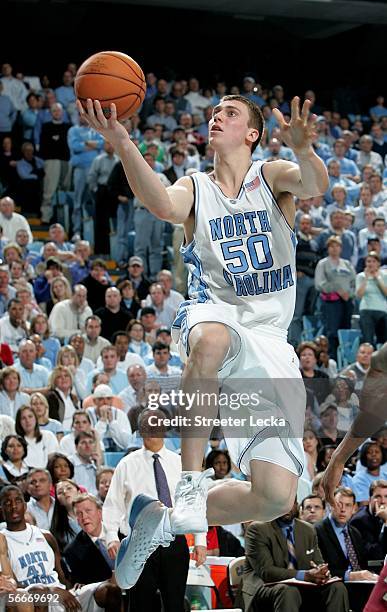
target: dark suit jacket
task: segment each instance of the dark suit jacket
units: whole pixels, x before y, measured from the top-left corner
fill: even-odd
[[[65,549],[63,554],[67,567],[70,572],[70,579],[73,584],[78,583],[85,584],[103,581],[112,578],[112,571],[107,562],[100,551],[90,538],[84,531],[80,531],[75,538]]]
[[[59,393],[55,390],[50,390],[46,396],[49,406],[49,417],[57,420],[62,423],[64,418],[65,410],[65,406],[63,401]],[[80,408],[79,400],[75,395],[71,394],[71,398],[74,405],[75,410],[79,410]]]
[[[177,180],[177,176],[173,166],[172,166],[162,172],[173,185]]]
[[[318,543],[324,559],[328,564],[332,576],[337,576],[343,578],[348,568],[349,562],[343,551],[331,524],[330,520],[327,516],[323,521],[319,522],[315,526],[318,538]],[[358,530],[351,525],[348,525],[348,531],[356,552],[361,569],[367,569],[367,562],[366,555],[362,541],[362,536]]]
[[[361,533],[363,546],[368,560],[383,560],[387,553],[387,528],[382,531],[383,521],[370,513],[368,506],[363,506],[353,517],[349,523]]]
[[[242,584],[242,593],[245,611],[250,612],[257,589],[266,582],[276,582],[295,577],[298,570],[307,570],[311,568],[311,561],[317,564],[323,563],[323,558],[318,545],[317,536],[312,525],[295,518],[294,527],[295,551],[298,565],[298,569],[288,569],[289,556],[285,537],[276,521],[267,523],[259,522],[253,522],[247,530],[245,538],[245,545],[246,561]]]

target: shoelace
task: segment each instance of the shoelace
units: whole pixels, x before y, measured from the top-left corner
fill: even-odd
[[[205,470],[195,482],[192,478],[184,483],[180,484],[178,494],[185,498],[183,499],[187,505],[193,505],[197,502],[196,497],[199,491],[203,496],[202,484],[205,479],[213,476],[214,472],[213,468],[208,468],[210,469]]]

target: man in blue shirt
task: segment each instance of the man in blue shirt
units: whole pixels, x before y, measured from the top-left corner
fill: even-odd
[[[321,551],[325,559],[328,563],[331,574],[340,577],[350,588],[348,589],[351,608],[354,612],[361,612],[373,587],[369,584],[357,585],[352,588],[350,583],[354,581],[369,581],[376,582],[378,576],[367,570],[367,556],[364,547],[361,533],[349,522],[355,511],[355,497],[353,491],[347,487],[339,487],[334,494],[335,504],[331,509],[329,516],[315,526]]]

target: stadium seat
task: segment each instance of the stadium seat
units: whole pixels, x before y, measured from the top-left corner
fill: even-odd
[[[303,330],[301,336],[301,342],[308,341],[313,341],[315,337],[323,333],[323,325],[321,321],[318,317],[309,315],[304,315],[302,318],[303,326]]]
[[[357,329],[338,329],[338,335],[339,345],[337,351],[337,365],[339,370],[348,365],[356,360],[356,355],[360,342],[360,338],[361,332]]]
[[[105,464],[109,467],[116,467],[120,460],[124,457],[125,453],[122,451],[123,452],[117,451],[119,452],[105,452],[104,454],[105,460]]]

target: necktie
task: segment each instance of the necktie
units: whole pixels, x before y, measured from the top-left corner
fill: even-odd
[[[347,528],[344,528],[342,532],[344,536],[344,539],[347,552],[347,556],[353,571],[357,571],[361,570],[356,552],[355,550]]]
[[[105,559],[105,560],[109,566],[112,570],[114,569],[115,561],[109,557],[109,555],[106,547],[102,539],[97,539],[95,542],[96,545]]]
[[[152,455],[154,460],[153,466],[154,470],[155,480],[158,498],[164,505],[168,507],[172,507],[172,502],[166,475],[160,462],[159,458],[159,454],[156,453]]]
[[[297,562],[293,537],[293,529],[294,528],[290,527],[286,530],[287,538],[286,542],[287,542],[288,555],[288,569],[297,569]]]

